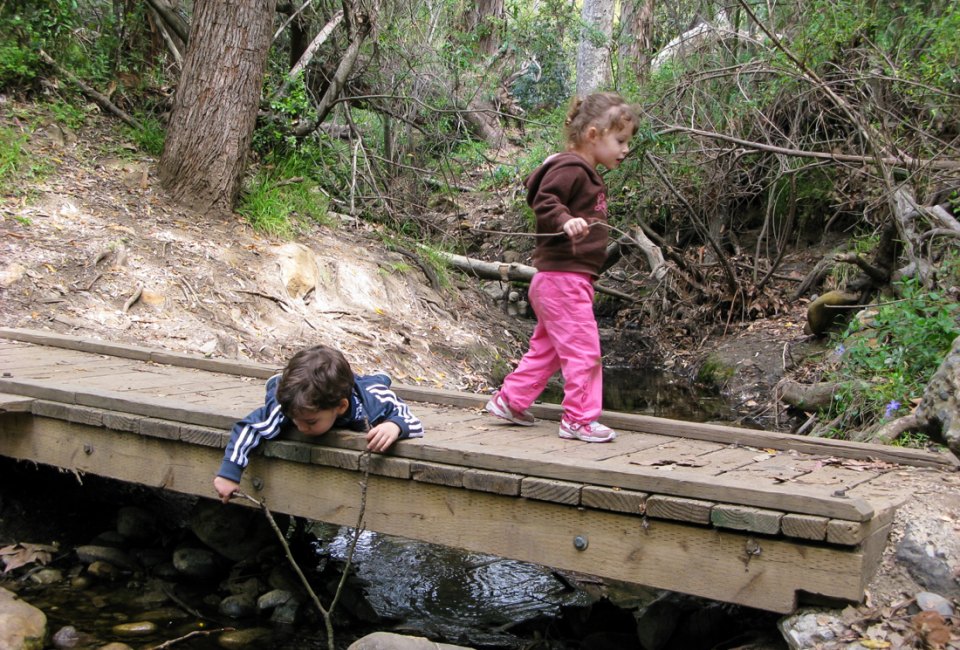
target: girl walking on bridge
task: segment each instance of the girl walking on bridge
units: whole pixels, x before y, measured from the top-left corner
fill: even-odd
[[[602,367],[598,327],[593,310],[594,284],[605,262],[608,239],[606,186],[596,167],[602,165],[609,170],[617,168],[627,154],[629,141],[638,129],[638,118],[625,100],[615,93],[597,93],[573,100],[565,122],[567,151],[549,156],[526,180],[527,201],[536,215],[537,242],[532,258],[537,271],[530,284],[529,298],[538,320],[526,354],[486,405],[486,410],[498,417],[528,427],[536,421],[527,409],[541,394],[552,374],[561,369],[564,380],[563,414],[558,436],[590,442],[610,442],[617,434],[598,420],[602,407]]]

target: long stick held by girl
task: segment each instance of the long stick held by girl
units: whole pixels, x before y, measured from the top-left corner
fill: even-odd
[[[538,271],[532,279],[528,295],[538,320],[525,356],[486,405],[486,410],[499,418],[528,427],[536,421],[527,409],[541,394],[551,376],[560,369],[564,379],[563,415],[559,429],[559,437],[590,442],[614,441],[616,432],[599,422],[602,406],[602,367],[598,327],[593,309],[594,284],[606,259],[607,236],[607,188],[597,170],[599,164],[610,170],[617,168],[628,152],[628,144],[638,128],[637,116],[623,98],[613,93],[594,93],[583,99],[574,98],[565,123],[567,151],[551,155],[526,179],[527,201],[535,213],[538,237],[532,260]]]

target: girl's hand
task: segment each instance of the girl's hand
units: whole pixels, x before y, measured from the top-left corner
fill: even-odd
[[[228,503],[234,494],[239,488],[239,484],[229,479],[217,475],[214,480],[214,486],[223,504]]]
[[[563,224],[563,231],[570,239],[576,241],[583,238],[589,232],[589,225],[587,221],[580,217],[576,217],[569,220]]]
[[[385,421],[375,426],[366,433],[367,449],[374,452],[383,452],[390,448],[395,441],[399,438],[400,432],[400,428],[395,422],[389,421]]]

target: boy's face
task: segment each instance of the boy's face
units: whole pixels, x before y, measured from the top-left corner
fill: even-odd
[[[336,419],[345,413],[349,407],[349,403],[346,399],[342,399],[336,407],[326,409],[308,410],[299,411],[292,419],[293,423],[300,432],[307,436],[318,436],[326,433],[331,429]]]

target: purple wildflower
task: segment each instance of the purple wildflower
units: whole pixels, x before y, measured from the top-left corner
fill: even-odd
[[[889,418],[900,409],[901,403],[895,400],[891,400],[886,406],[884,416],[885,418]]]

